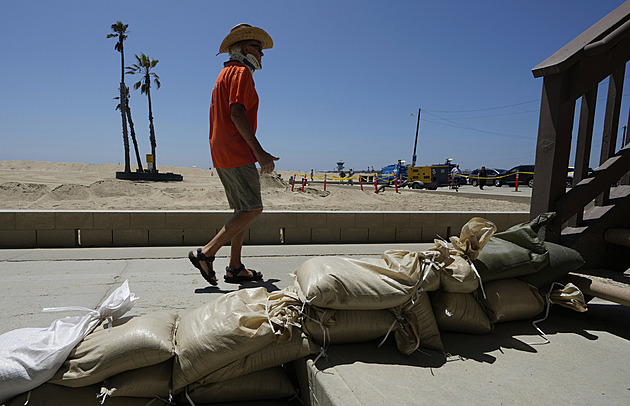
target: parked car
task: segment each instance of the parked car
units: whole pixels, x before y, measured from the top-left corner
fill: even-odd
[[[574,167],[569,167],[568,170],[567,179],[566,184],[567,188],[572,188],[573,186],[574,171]],[[592,175],[593,170],[592,168],[588,168],[586,177],[587,176],[588,177]]]
[[[495,186],[498,187],[502,186],[503,184],[510,185],[516,185],[516,177],[517,171],[519,174],[519,185],[527,185],[531,188],[533,188],[534,169],[534,165],[520,165],[514,167],[507,171],[500,177],[495,180]]]
[[[471,185],[475,187],[479,185],[479,179],[478,179],[480,168],[479,168],[472,171],[469,176],[468,180]],[[492,168],[486,168],[487,178],[493,178],[502,174],[506,172],[504,169]],[[487,179],[486,184],[490,186],[494,184],[494,181],[491,179]]]

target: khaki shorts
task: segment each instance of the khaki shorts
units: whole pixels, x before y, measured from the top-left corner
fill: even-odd
[[[224,188],[230,208],[235,210],[248,211],[257,210],[263,208],[260,183],[260,176],[254,163],[234,168],[216,168],[216,169]]]

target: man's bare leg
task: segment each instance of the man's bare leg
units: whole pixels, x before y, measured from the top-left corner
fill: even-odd
[[[247,211],[235,210],[234,214],[215,236],[211,241],[202,248],[202,252],[207,258],[215,255],[221,247],[231,240],[232,242],[230,265],[233,265],[232,258],[234,254],[234,244],[238,245],[238,253],[236,257],[239,262],[236,267],[240,266],[240,251],[242,247],[244,231],[247,226],[252,222],[262,213],[262,209]],[[200,263],[205,272],[208,272],[208,268],[205,262]],[[238,274],[240,275],[246,275],[250,272],[246,270]]]

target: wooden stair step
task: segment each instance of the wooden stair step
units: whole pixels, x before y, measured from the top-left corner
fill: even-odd
[[[609,243],[614,244],[630,247],[630,229],[616,228],[611,228],[606,231],[604,235],[605,241]]]
[[[624,273],[607,270],[596,269],[594,270],[580,270],[576,272],[571,272],[564,278],[563,282],[570,282],[577,286],[584,294],[600,298],[621,304],[626,306],[630,306],[630,276],[628,272]]]

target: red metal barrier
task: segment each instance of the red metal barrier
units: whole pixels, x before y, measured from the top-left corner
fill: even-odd
[[[516,178],[515,191],[518,191],[519,181],[519,171],[517,170],[516,174]]]
[[[304,177],[302,181],[302,187],[301,191],[304,192],[305,188],[306,181],[306,177]]]
[[[361,191],[365,190],[363,188],[362,176],[359,176],[360,182]]]
[[[396,193],[400,193],[398,191],[398,187],[397,178],[395,178],[395,189]]]
[[[375,193],[378,194],[378,186],[377,181],[377,177],[375,174],[374,179]]]
[[[296,176],[296,174],[294,174],[292,178],[292,186],[291,190],[293,193],[294,189],[295,182]]]
[[[327,177],[326,173],[324,176],[324,191],[326,191],[327,181],[326,175]]]

